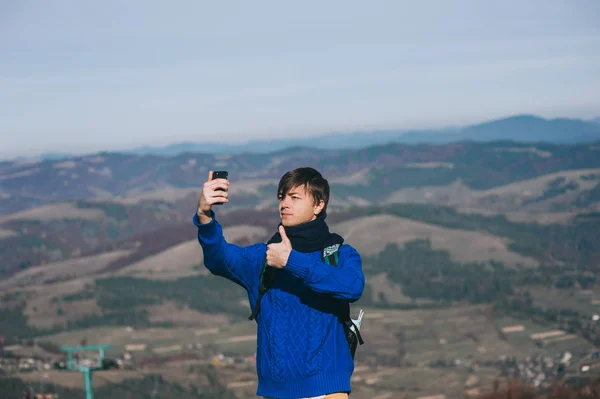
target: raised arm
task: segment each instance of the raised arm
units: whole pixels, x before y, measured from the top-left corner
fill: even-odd
[[[247,290],[251,291],[258,286],[259,275],[264,261],[265,244],[261,243],[243,247],[238,246],[227,242],[224,237],[221,225],[216,220],[213,212],[209,223],[201,223],[198,214],[194,214],[193,221],[198,228],[198,240],[203,249],[204,261],[204,265],[212,274],[224,277],[239,284]]]
[[[216,221],[212,206],[218,203],[223,204],[229,202],[229,180],[220,178],[213,179],[213,172],[210,171],[199,198],[197,211],[194,215],[193,222],[198,228],[198,240],[203,249],[205,266],[212,274],[221,276],[233,281],[244,287],[248,291],[253,293],[258,284],[259,275],[263,262],[266,249],[264,244],[256,244],[251,246],[243,247],[227,243],[224,237],[221,225]]]

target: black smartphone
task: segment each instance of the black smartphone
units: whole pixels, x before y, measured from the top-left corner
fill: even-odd
[[[228,172],[226,171],[213,171],[212,180],[220,178],[224,179],[228,179]],[[214,203],[214,205],[221,205],[225,203],[220,202],[216,202],[218,203]],[[225,191],[224,190],[220,188],[216,190],[223,191]]]

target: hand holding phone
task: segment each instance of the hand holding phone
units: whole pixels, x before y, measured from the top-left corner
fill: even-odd
[[[221,205],[228,202],[228,193],[229,183],[227,179],[228,175],[227,171],[210,171],[208,175],[208,180],[204,183],[200,197],[198,201],[198,208],[197,212],[203,223],[209,221],[211,213],[211,207],[214,205]]]
[[[227,180],[228,178],[228,172],[226,171],[213,171],[212,174],[212,181],[219,179],[223,179]],[[214,190],[217,191],[223,191],[227,192],[229,190],[222,187],[223,186],[219,186]],[[222,205],[225,203],[223,202],[216,202],[212,205]]]

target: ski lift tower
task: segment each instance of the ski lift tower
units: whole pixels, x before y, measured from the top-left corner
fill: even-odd
[[[103,368],[105,350],[110,349],[111,345],[85,345],[83,346],[69,346],[61,347],[60,350],[68,353],[68,363],[67,368],[70,370],[77,370],[83,373],[86,399],[93,399],[92,374],[93,370],[98,370]],[[85,351],[98,351],[99,360],[99,364],[95,366],[90,364],[86,365],[75,365],[73,358],[73,352],[82,352]]]

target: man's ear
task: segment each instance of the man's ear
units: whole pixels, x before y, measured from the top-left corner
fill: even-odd
[[[318,204],[315,204],[314,209],[314,215],[316,215],[320,214],[323,209],[324,209],[325,205],[325,204],[324,200],[320,200]]]

